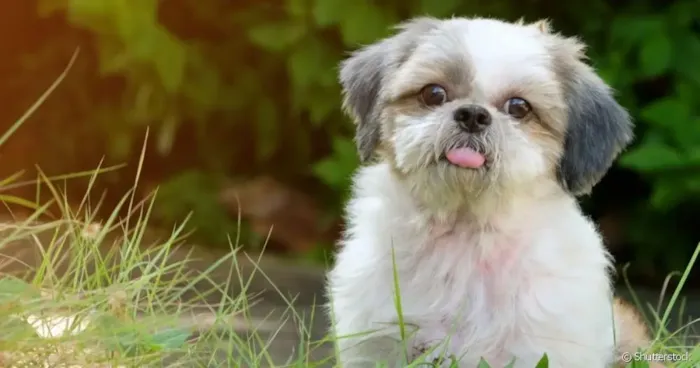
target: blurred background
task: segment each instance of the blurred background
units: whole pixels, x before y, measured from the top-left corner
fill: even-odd
[[[358,165],[351,122],[341,113],[337,66],[349,51],[388,35],[393,24],[414,15],[488,15],[512,20],[550,18],[555,28],[567,35],[578,35],[588,43],[591,63],[618,92],[619,100],[637,119],[637,140],[593,193],[582,201],[585,210],[598,222],[620,266],[630,262],[629,275],[637,283],[659,285],[670,271],[682,270],[700,238],[700,21],[700,0],[571,0],[567,2],[548,0],[388,0],[384,1],[314,0],[8,0],[0,14],[0,130],[6,131],[54,81],[79,46],[78,59],[61,86],[0,150],[0,173],[4,178],[23,170],[23,180],[36,179],[37,167],[49,175],[68,174],[126,162],[125,168],[100,175],[90,194],[96,201],[104,196],[104,217],[132,186],[148,128],[146,156],[138,189],[141,197],[158,188],[151,226],[169,229],[192,213],[187,227],[194,231],[190,239],[210,249],[227,248],[229,236],[252,250],[260,248],[274,224],[267,251],[308,262],[326,263],[342,224],[341,207],[347,195],[350,175]],[[72,202],[81,200],[88,185],[87,178],[62,182]],[[36,188],[30,185],[2,190],[34,201]]]

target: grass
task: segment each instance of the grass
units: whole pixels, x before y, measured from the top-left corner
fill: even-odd
[[[0,192],[21,185],[34,184],[49,191],[51,200],[44,204],[0,194],[2,202],[31,207],[33,211],[30,217],[3,223],[0,230],[0,367],[145,367],[149,366],[220,367],[258,367],[262,366],[317,367],[332,364],[333,356],[314,361],[311,354],[319,345],[332,343],[330,338],[314,341],[308,323],[315,318],[313,309],[308,317],[293,308],[294,300],[285,297],[287,307],[282,313],[282,319],[292,325],[300,338],[285,364],[281,364],[269,348],[267,338],[282,333],[283,328],[272,315],[267,331],[255,330],[266,321],[251,314],[257,297],[248,293],[253,277],[240,263],[247,258],[240,250],[238,239],[231,239],[229,252],[214,259],[208,259],[184,246],[184,222],[163,238],[150,242],[148,221],[157,193],[141,201],[135,195],[145,151],[144,146],[133,187],[111,211],[112,215],[100,222],[95,215],[102,205],[101,200],[93,201],[89,189],[77,207],[71,204],[57,183],[76,177],[88,177],[92,188],[98,175],[116,168],[101,168],[91,172],[50,178],[40,173],[36,181],[18,183],[19,174],[0,182]],[[682,276],[667,308],[642,306],[651,315],[649,323],[656,327],[655,343],[650,352],[687,354],[689,359],[672,365],[679,368],[696,367],[700,361],[700,349],[696,346],[683,346],[684,336],[690,333],[693,321],[671,332],[668,323],[673,306],[679,302],[680,292],[700,252],[699,245]],[[76,57],[76,53],[66,69],[35,105],[0,138],[0,144],[4,143],[57,86],[67,73]],[[257,265],[256,259],[246,259],[262,277],[267,277]],[[400,293],[396,293],[395,304],[398,314],[402,315]],[[545,355],[536,368],[548,367]],[[645,367],[644,362],[632,362],[628,367]],[[407,338],[404,323],[400,321],[402,338]],[[490,367],[483,360],[478,368]],[[241,333],[241,323],[248,332]],[[196,263],[209,265],[202,269]],[[128,216],[120,218],[125,209]]]
[[[161,242],[144,246],[152,200],[136,202],[132,194],[124,198],[114,210],[115,214],[101,224],[85,208],[71,209],[54,185],[45,181],[52,192],[57,193],[53,204],[61,208],[58,221],[36,221],[39,216],[46,213],[47,204],[38,209],[29,218],[2,226],[0,245],[5,257],[0,274],[0,349],[3,366],[44,366],[43,362],[51,362],[50,366],[111,367],[144,367],[168,362],[168,366],[202,366],[257,367],[272,360],[259,333],[244,337],[235,330],[234,318],[245,323],[253,320],[248,314],[253,298],[246,292],[248,281],[238,265],[239,249],[233,249],[201,272],[188,265],[196,260],[193,254],[177,247],[183,237],[181,225]],[[232,285],[219,283],[223,280],[240,280],[238,296],[228,296]],[[128,206],[129,219],[119,219],[116,215],[121,206]],[[206,324],[190,323],[192,315],[210,319]],[[228,275],[214,275],[217,270],[227,270]]]
[[[87,194],[78,206],[71,206],[56,184],[40,172],[38,180],[50,191],[52,200],[36,208],[28,218],[4,223],[0,229],[0,249],[3,254],[0,271],[0,367],[141,367],[159,365],[194,367],[256,367],[275,364],[261,332],[240,334],[240,324],[254,326],[254,318],[249,313],[256,297],[246,292],[254,274],[244,274],[239,264],[242,255],[239,247],[232,246],[229,252],[216,259],[198,259],[193,251],[183,247],[184,223],[159,242],[148,243],[148,222],[155,196],[139,201],[135,197],[135,188],[127,193],[102,223],[94,217],[102,202],[93,203]],[[288,363],[298,366],[311,366],[306,352],[314,348],[308,337],[297,348],[297,356]],[[302,336],[310,336],[303,317],[290,308],[283,313],[283,318],[292,320]],[[101,170],[96,170],[89,179],[92,187]],[[194,262],[206,263],[208,267],[200,271]],[[129,215],[124,218],[117,216],[125,209]],[[232,289],[240,290],[233,297],[228,291]],[[58,208],[58,213],[52,213],[48,208]],[[39,218],[58,218],[48,222]]]
[[[695,265],[700,254],[700,244],[698,244],[679,280],[665,308],[662,302],[665,298],[666,288],[674,274],[668,276],[656,307],[649,305],[643,305],[640,301],[626,277],[625,281],[635,303],[645,318],[648,325],[652,327],[654,342],[651,348],[643,354],[656,354],[656,359],[660,355],[682,356],[682,360],[674,362],[670,367],[687,368],[700,366],[700,345],[688,345],[689,341],[698,341],[698,333],[695,329],[696,325],[700,319],[695,318],[689,321],[684,320],[685,301],[680,299],[680,295]],[[672,330],[669,325],[671,314],[678,304],[678,327]],[[635,357],[626,357],[634,360],[627,367],[635,368],[648,366],[647,362],[635,361]]]
[[[37,199],[40,187],[49,191],[51,200],[40,205],[33,201],[2,194],[0,200],[6,205],[19,205],[32,209],[32,215],[23,219],[15,219],[0,223],[0,367],[142,367],[156,365],[195,367],[255,367],[275,364],[263,334],[275,335],[278,331],[240,333],[241,324],[245,330],[266,321],[249,313],[256,297],[247,292],[255,272],[244,274],[239,264],[242,257],[237,239],[232,239],[230,251],[214,259],[197,259],[197,255],[183,247],[185,221],[162,239],[148,244],[148,222],[156,195],[139,201],[135,195],[144,158],[144,145],[133,187],[111,211],[112,215],[100,222],[95,216],[102,206],[101,200],[93,202],[90,193],[98,175],[117,168],[102,168],[89,172],[49,178],[40,171],[37,180],[18,182],[21,172],[0,182],[0,192],[26,185],[37,185]],[[289,365],[312,366],[308,352],[314,348],[303,316],[289,308],[282,313],[282,318],[299,326],[297,332],[303,337]],[[77,49],[66,68],[33,106],[0,137],[0,144],[5,143],[58,86],[67,75],[78,55]],[[77,207],[70,203],[57,183],[78,177],[89,178],[89,189]],[[199,261],[208,265],[204,270],[192,264]],[[239,290],[232,297],[228,291],[232,289]],[[128,216],[120,217],[125,209]],[[276,320],[267,324],[278,325]]]
[[[48,204],[37,208],[29,218],[4,225],[0,231],[0,250],[15,257],[5,259],[0,270],[0,357],[4,367],[69,367],[141,367],[159,365],[194,367],[242,367],[281,366],[266,348],[265,333],[240,334],[231,318],[253,326],[254,317],[249,313],[255,297],[246,292],[252,278],[242,271],[238,261],[243,256],[237,246],[199,273],[190,264],[196,261],[195,254],[178,247],[185,237],[181,225],[160,243],[145,244],[148,220],[154,197],[137,203],[131,190],[114,209],[114,215],[100,223],[93,216],[100,203],[88,209],[88,196],[77,209],[69,207],[64,196],[47,177],[41,178],[53,195],[53,204],[60,208],[57,221],[38,221],[39,216],[48,213]],[[689,353],[690,360],[674,365],[680,368],[695,367],[700,361],[700,349],[681,345],[679,337],[690,328],[670,332],[666,327],[671,308],[680,299],[675,292],[666,311],[651,313],[657,333],[653,352]],[[331,361],[312,361],[309,352],[325,341],[312,341],[306,318],[290,307],[283,314],[303,337],[285,366],[315,367]],[[221,284],[221,280],[237,280],[239,293],[232,295],[226,291],[235,285]],[[207,316],[206,327],[190,323],[192,315]],[[124,205],[132,216],[120,220],[116,214]],[[699,251],[700,246],[678,285],[680,290]],[[29,264],[27,253],[35,253],[35,264]],[[396,297],[396,308],[401,310],[401,299]],[[25,254],[14,253],[20,244]],[[479,368],[489,367],[483,361]],[[31,357],[31,363],[21,362]],[[640,363],[629,367],[644,367]]]

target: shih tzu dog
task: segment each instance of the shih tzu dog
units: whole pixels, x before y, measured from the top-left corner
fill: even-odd
[[[552,32],[547,21],[528,24],[478,18],[418,18],[402,24],[395,35],[359,50],[341,65],[340,79],[344,92],[344,106],[356,123],[356,143],[364,166],[355,174],[352,198],[347,205],[347,227],[328,281],[329,304],[342,367],[375,367],[377,363],[394,367],[423,362],[449,367],[475,367],[482,359],[495,368],[507,366],[533,368],[546,353],[551,368],[601,368],[620,364],[620,353],[633,353],[649,344],[645,327],[633,309],[612,297],[611,259],[594,224],[581,211],[575,197],[589,192],[632,138],[633,127],[628,113],[616,102],[609,87],[585,62],[583,43]]]

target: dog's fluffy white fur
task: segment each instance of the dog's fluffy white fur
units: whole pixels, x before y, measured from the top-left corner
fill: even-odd
[[[365,165],[355,174],[352,198],[346,207],[347,227],[329,278],[328,293],[341,364],[346,367],[375,367],[376,362],[399,366],[423,360],[449,366],[475,367],[482,358],[495,367],[503,367],[515,358],[515,367],[533,368],[546,352],[551,368],[602,368],[614,364],[620,351],[634,351],[645,339],[643,326],[630,317],[631,309],[624,308],[626,330],[637,330],[633,346],[619,346],[614,337],[627,331],[616,331],[611,282],[611,261],[596,227],[581,211],[575,198],[596,184],[633,135],[628,113],[615,102],[608,87],[583,60],[581,42],[552,33],[547,22],[528,24],[476,18],[433,19],[419,18],[400,25],[398,34],[357,51],[342,66],[340,79],[345,90],[345,106],[357,123],[357,145]],[[455,123],[454,110],[466,105],[483,107],[493,121],[484,131],[467,133]],[[445,151],[466,146],[486,158],[483,168],[460,168],[445,159]],[[427,106],[421,96],[426,86],[439,86],[448,96],[443,103]],[[516,97],[526,100],[532,109],[526,117],[509,115],[507,100]]]

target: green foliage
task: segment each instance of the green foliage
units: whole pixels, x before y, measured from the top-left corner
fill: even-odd
[[[329,0],[285,0],[237,3],[191,0],[77,0],[63,1],[39,0],[41,14],[63,13],[69,23],[92,35],[99,78],[120,77],[125,82],[118,99],[92,101],[89,119],[101,127],[113,159],[125,159],[138,150],[133,138],[147,125],[156,133],[157,151],[164,156],[181,154],[183,139],[189,143],[197,170],[174,175],[162,185],[159,218],[168,221],[194,210],[192,222],[206,234],[233,227],[231,217],[215,208],[215,183],[201,178],[228,175],[247,176],[267,169],[296,179],[310,174],[338,192],[336,203],[327,204],[334,215],[348,190],[351,173],[358,165],[352,141],[352,124],[340,111],[340,88],[336,80],[338,63],[353,49],[388,35],[397,21],[418,15],[446,16],[472,14],[488,15],[513,20],[524,16],[528,22],[548,16],[566,34],[577,34],[590,45],[591,61],[635,118],[638,126],[636,144],[624,154],[616,168],[637,173],[651,191],[631,199],[628,238],[635,242],[640,262],[664,256],[667,269],[680,267],[671,259],[683,259],[697,239],[690,228],[666,227],[683,212],[681,208],[700,201],[700,105],[696,96],[700,96],[700,39],[696,17],[700,12],[700,1],[680,0],[661,5],[648,1],[611,3],[602,0],[565,2],[527,1],[527,6],[504,1],[489,2],[435,1],[419,0],[378,2]],[[591,200],[593,209],[606,203],[594,196]],[[673,248],[676,254],[669,254],[668,242],[685,245]],[[318,141],[331,142],[330,148]],[[74,100],[91,99],[82,95]]]
[[[230,239],[235,239],[238,228],[237,223],[231,220],[225,210],[219,203],[219,179],[207,173],[191,170],[175,176],[171,178],[158,189],[157,198],[163,204],[155,206],[153,214],[154,218],[167,224],[177,223],[187,216],[196,215],[191,217],[189,226],[201,234],[203,239],[215,244],[228,245]]]
[[[547,354],[544,354],[540,360],[536,365],[534,368],[547,368],[549,367],[549,363]],[[487,361],[482,358],[481,358],[478,364],[477,368],[492,368],[492,367]],[[512,359],[504,368],[511,368],[515,366],[516,359]]]
[[[667,260],[673,259],[668,266],[678,268],[677,260],[683,259],[688,249],[667,247],[670,242],[688,242],[687,235],[669,229],[677,226],[662,220],[681,206],[698,202],[700,190],[700,105],[697,98],[700,94],[700,69],[691,66],[693,60],[700,58],[700,39],[691,14],[698,14],[700,3],[687,0],[672,3],[662,12],[630,12],[614,21],[608,43],[599,51],[604,55],[607,50],[618,50],[624,57],[619,60],[603,59],[606,75],[614,75],[615,88],[624,93],[631,111],[637,119],[638,133],[636,145],[621,157],[620,166],[634,171],[641,175],[651,185],[651,193],[644,206],[639,206],[639,211],[633,214],[630,231],[639,249],[638,254],[648,261],[660,256]],[[662,81],[669,87],[658,90],[653,87],[638,87],[646,83],[653,85]],[[659,97],[648,98],[649,94]]]
[[[544,354],[543,356],[538,363],[537,363],[535,368],[547,368],[549,367],[549,363],[547,354]]]
[[[184,328],[174,328],[164,329],[155,332],[140,328],[138,324],[126,324],[116,316],[111,314],[106,314],[95,319],[93,324],[96,336],[100,336],[104,344],[113,352],[129,357],[139,356],[170,351],[180,351],[186,344],[191,335],[191,331]]]
[[[627,368],[649,368],[650,364],[648,361],[644,360],[632,360],[627,366]]]
[[[79,333],[94,333],[113,352],[132,357],[167,351],[178,351],[182,349],[191,335],[191,330],[183,328],[171,328],[153,332],[145,330],[142,325],[133,323],[126,323],[115,314],[102,311],[103,314],[97,317],[93,317],[88,331],[75,331]],[[6,316],[1,324],[3,328],[4,335],[0,342],[22,341],[22,338],[38,337],[34,327],[25,319],[21,318],[19,312],[31,310],[33,305],[39,305],[46,304],[37,288],[23,280],[6,275],[0,278],[0,304],[4,312],[14,311],[18,313],[16,316]],[[70,331],[78,327],[78,323],[65,322]]]
[[[10,304],[18,303],[25,298],[30,298],[37,299],[41,294],[31,285],[20,279],[10,276],[5,276],[0,279],[0,305],[7,306]]]
[[[336,137],[332,142],[333,151],[330,156],[316,163],[313,168],[315,175],[326,184],[334,188],[347,188],[350,184],[352,173],[359,163],[354,142],[348,139]]]
[[[24,303],[35,301],[40,298],[40,294],[38,290],[28,283],[20,279],[10,276],[3,276],[0,280],[0,310],[5,311],[18,311]],[[37,333],[27,321],[17,316],[7,317],[0,320],[0,328],[3,332],[3,336],[0,339],[0,344],[16,339],[19,340],[37,337]]]

